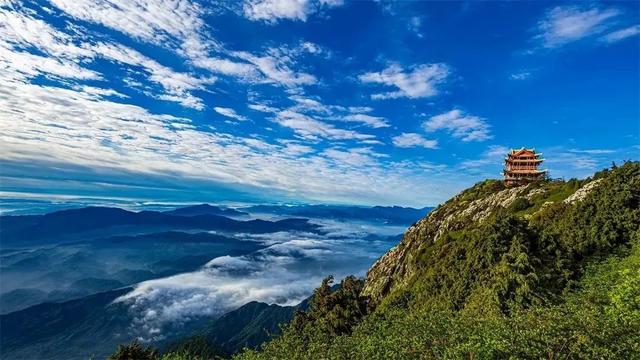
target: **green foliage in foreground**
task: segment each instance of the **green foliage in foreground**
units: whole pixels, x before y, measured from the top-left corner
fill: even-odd
[[[224,358],[219,350],[211,345],[203,337],[193,337],[177,344],[169,349],[166,353],[161,354],[156,350],[151,347],[142,345],[138,340],[134,340],[130,343],[125,345],[120,345],[116,351],[107,360],[216,360]]]
[[[113,354],[108,357],[108,360],[134,360],[132,359],[141,360],[158,360],[158,355],[156,350],[150,347],[142,345],[138,340],[134,340],[129,344],[123,345],[119,345],[117,350]]]
[[[328,339],[322,332],[295,333],[287,330],[284,336],[266,345],[261,352],[250,351],[240,355],[237,359],[408,359],[415,358],[432,359],[489,358],[556,359],[580,358],[589,359],[630,359],[639,358],[640,350],[640,246],[637,241],[628,256],[613,256],[601,264],[589,267],[578,291],[566,296],[562,304],[521,310],[511,316],[458,312],[445,308],[425,308],[415,311],[393,308],[381,313],[374,313],[353,329],[351,335],[341,335]]]
[[[344,293],[339,302],[351,306],[314,306],[286,328],[282,336],[264,345],[260,351],[248,351],[236,356],[238,360],[269,359],[534,359],[640,359],[640,163],[627,162],[624,166],[601,172],[593,177],[603,181],[583,200],[573,204],[562,203],[581,185],[577,182],[536,184],[547,192],[527,203],[521,202],[510,209],[498,208],[485,220],[445,234],[436,243],[426,242],[410,258],[419,270],[404,284],[393,289],[376,309],[363,315],[366,302],[357,291]],[[463,193],[463,201],[474,200],[503,189],[500,182],[485,182]],[[316,296],[326,297],[324,283],[316,292]]]

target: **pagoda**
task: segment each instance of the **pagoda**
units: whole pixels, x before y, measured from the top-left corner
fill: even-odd
[[[534,149],[528,149],[524,148],[518,149],[512,149],[507,155],[505,159],[505,167],[503,172],[505,184],[508,186],[519,185],[525,184],[533,181],[542,180],[547,178],[547,170],[541,170],[537,167],[545,160],[541,158],[542,153],[536,153]]]

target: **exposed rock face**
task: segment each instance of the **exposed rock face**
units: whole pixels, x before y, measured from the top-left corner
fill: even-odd
[[[478,184],[471,189],[457,195],[431,212],[427,216],[408,228],[400,243],[380,258],[368,272],[363,294],[371,297],[373,302],[377,303],[395,287],[406,285],[418,269],[416,256],[420,253],[420,247],[424,244],[437,242],[442,235],[448,232],[459,230],[473,222],[481,222],[492,213],[501,208],[508,208],[518,198],[524,198],[531,201],[533,197],[546,196],[549,192],[548,188],[526,185],[506,189],[498,183],[483,182]],[[565,203],[570,204],[584,198],[601,180],[596,180],[588,183],[566,199]],[[547,201],[538,205],[538,211],[554,202]],[[494,189],[486,190],[487,184],[491,184]]]
[[[537,195],[542,195],[546,193],[547,192],[546,190],[541,188],[537,188],[530,191],[525,196],[527,200],[532,200],[533,197]]]
[[[564,203],[570,204],[581,201],[597,186],[601,183],[603,179],[599,179],[590,182],[586,184],[579,189],[573,194],[564,200]]]
[[[415,255],[419,253],[418,249],[424,242],[436,242],[443,233],[453,230],[459,230],[470,222],[483,220],[494,210],[500,207],[509,207],[519,196],[526,196],[530,190],[535,191],[540,189],[529,189],[529,186],[519,186],[500,190],[477,199],[467,199],[466,192],[460,193],[431,212],[427,216],[408,228],[400,243],[380,258],[368,272],[364,290],[364,294],[370,296],[374,302],[380,301],[394,286],[405,283],[415,273],[416,267]]]

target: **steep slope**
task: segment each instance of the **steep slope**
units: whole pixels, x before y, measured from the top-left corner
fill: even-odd
[[[640,175],[640,162],[626,162],[624,166],[602,171],[587,179],[564,182],[546,181],[508,189],[499,181],[485,181],[459,194],[410,227],[399,244],[377,261],[369,271],[362,291],[336,302],[321,298],[312,305],[308,313],[292,323],[282,336],[266,344],[260,352],[248,351],[238,357],[244,359],[291,359],[450,358],[636,358],[640,350]],[[363,300],[368,302],[368,313],[364,316],[356,310]],[[343,324],[358,324],[347,328]]]
[[[224,315],[208,324],[201,335],[209,342],[219,347],[229,354],[232,354],[246,347],[253,348],[257,347],[271,338],[280,334],[280,325],[288,323],[298,309],[304,308],[304,303],[298,306],[281,306],[273,304],[271,305],[254,301]]]
[[[525,186],[505,188],[502,182],[488,181],[479,184],[454,197],[408,229],[399,245],[386,254],[369,270],[363,294],[370,297],[375,304],[386,298],[386,303],[408,291],[414,300],[423,301],[440,296],[445,297],[455,308],[462,308],[469,300],[490,289],[499,306],[518,306],[550,301],[572,282],[579,279],[582,265],[594,256],[606,255],[622,244],[628,244],[637,231],[640,217],[638,207],[640,184],[640,173],[637,163],[629,163],[622,168],[602,172],[582,181],[536,183]],[[517,279],[504,280],[509,275],[519,276]],[[507,286],[505,290],[497,290],[501,286]]]

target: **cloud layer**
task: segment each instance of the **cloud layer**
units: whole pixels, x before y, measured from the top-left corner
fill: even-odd
[[[272,201],[329,201],[423,206],[440,202],[479,178],[459,175],[461,163],[479,155],[503,135],[502,124],[511,110],[482,101],[469,102],[468,94],[483,94],[486,85],[497,78],[487,74],[485,82],[472,81],[476,68],[453,56],[449,60],[443,54],[455,53],[455,43],[444,48],[425,29],[435,30],[439,19],[416,15],[411,8],[429,4],[408,4],[400,17],[389,16],[387,4],[310,0],[246,1],[241,3],[176,0],[51,0],[38,2],[0,2],[0,137],[2,182],[12,187],[7,191],[29,193],[37,190],[70,195],[74,187],[93,195],[136,197],[131,186],[170,190],[162,200],[203,189],[209,193],[232,190]],[[525,21],[537,48],[555,49],[586,38],[611,50],[638,35],[638,25],[623,6],[577,5],[543,8]],[[543,66],[519,63],[500,79],[511,82],[545,74]],[[367,10],[381,27],[349,27],[354,25],[344,16]],[[535,85],[533,81],[520,81],[518,90]]]
[[[324,222],[329,233],[323,237],[308,234],[280,233],[246,240],[263,242],[267,248],[245,256],[224,256],[213,259],[199,271],[143,282],[136,286],[135,290],[117,300],[130,305],[133,313],[137,314],[133,326],[134,330],[147,340],[161,340],[162,328],[186,322],[200,316],[218,316],[252,301],[283,305],[294,305],[308,297],[323,278],[330,274],[340,279],[350,274],[362,276],[371,263],[391,246],[391,242],[367,238],[367,234],[392,235],[402,230],[397,227],[379,227],[363,224],[359,225],[334,222]]]
[[[600,40],[610,43],[619,41],[638,34],[638,25],[620,28],[621,18],[624,12],[615,7],[606,7],[588,4],[572,5],[554,7],[547,12],[542,20],[538,22],[536,39],[546,48],[556,48],[579,40],[601,36]]]
[[[465,142],[470,141],[483,141],[491,138],[489,126],[483,118],[467,114],[457,108],[445,113],[433,116],[423,123],[423,127],[430,132],[444,130],[450,133],[453,137],[458,138]]]
[[[405,69],[397,64],[393,64],[379,72],[370,72],[359,75],[360,82],[368,83],[381,84],[397,88],[397,90],[382,93],[378,93],[371,95],[372,99],[392,99],[402,97],[414,98],[431,97],[438,94],[437,86],[441,84],[450,73],[449,67],[444,64],[423,64],[411,66],[409,69]]]

